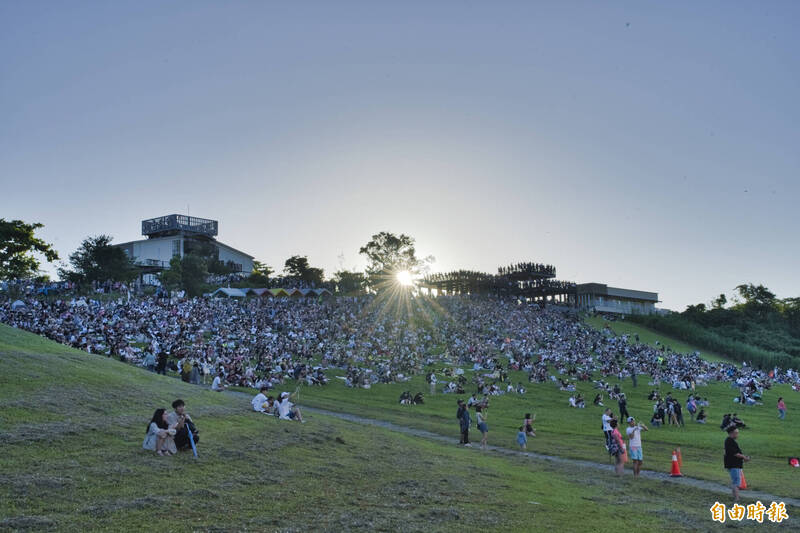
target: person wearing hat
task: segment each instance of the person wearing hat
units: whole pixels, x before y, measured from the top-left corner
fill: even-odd
[[[278,415],[280,419],[287,420],[296,420],[302,423],[304,422],[300,411],[297,406],[290,402],[290,399],[296,395],[296,393],[281,392],[277,405]]]
[[[640,423],[637,424],[634,417],[630,416],[626,419],[629,427],[625,429],[629,440],[629,456],[633,464],[634,478],[638,477],[640,472],[643,460],[641,438],[641,431],[647,431],[648,429],[644,424]]]

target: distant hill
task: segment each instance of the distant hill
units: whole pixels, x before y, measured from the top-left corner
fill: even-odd
[[[684,341],[721,354],[729,358],[765,368],[778,367],[800,369],[800,298],[779,299],[763,285],[744,284],[736,287],[741,300],[726,309],[727,300],[723,294],[708,306],[703,304],[690,305],[684,312],[660,316],[629,316],[629,320]]]

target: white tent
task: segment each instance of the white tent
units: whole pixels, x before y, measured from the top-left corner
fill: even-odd
[[[11,309],[14,310],[25,308],[26,306],[24,302],[20,300],[15,300],[11,305]]]
[[[210,294],[213,297],[235,297],[242,298],[246,296],[246,292],[244,290],[235,288],[220,288]]]

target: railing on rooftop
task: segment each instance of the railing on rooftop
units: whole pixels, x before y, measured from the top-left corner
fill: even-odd
[[[183,231],[201,234],[213,237],[218,234],[218,221],[183,215],[173,214],[142,221],[142,235],[152,235],[172,231]]]

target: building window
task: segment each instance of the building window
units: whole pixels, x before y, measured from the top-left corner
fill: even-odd
[[[173,244],[172,255],[175,256],[180,256],[181,254],[181,240],[174,240],[172,244]]]

